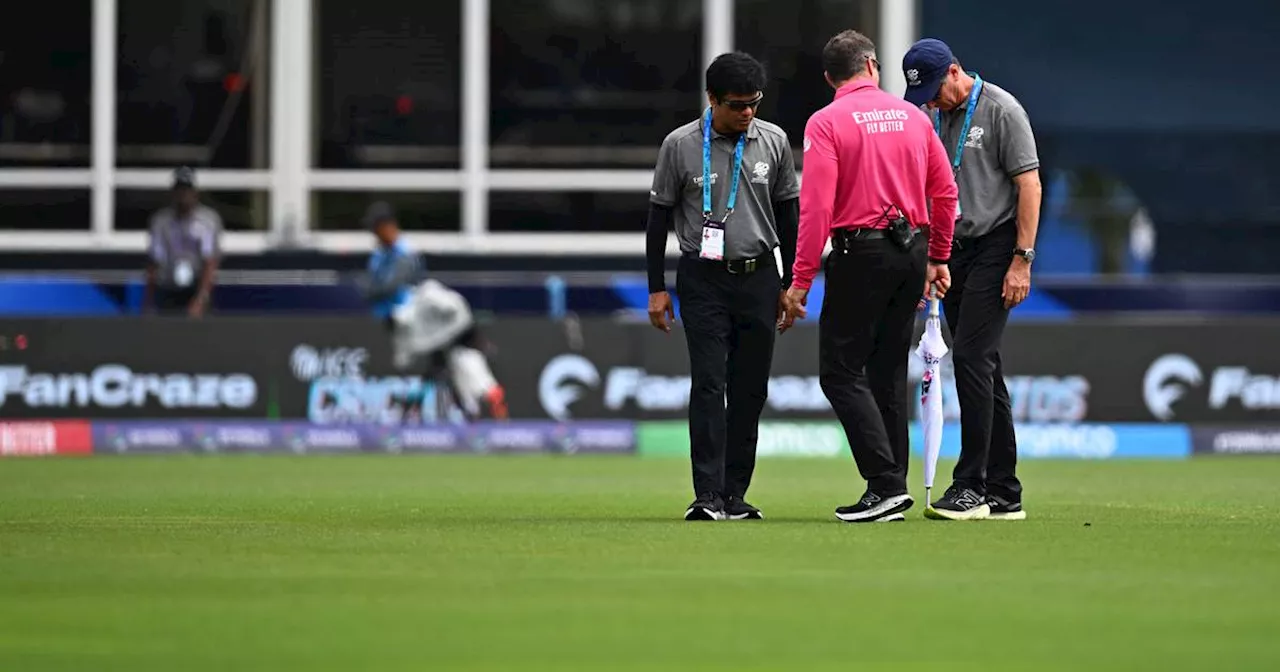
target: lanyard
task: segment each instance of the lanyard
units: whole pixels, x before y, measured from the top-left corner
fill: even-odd
[[[953,174],[958,174],[967,138],[975,109],[983,86],[983,82],[980,76],[974,73],[975,81],[970,94],[963,123],[957,144],[955,155],[952,163],[953,167]],[[934,127],[940,138],[942,134],[941,123],[941,110],[934,117]]]
[[[712,215],[711,188],[711,127],[712,109],[708,107],[704,116],[703,125],[703,139],[702,152],[703,156],[702,173],[703,178],[702,187],[703,211],[705,218],[709,220]],[[746,133],[741,133],[735,147],[731,183],[724,220],[726,221],[734,210],[739,184]]]

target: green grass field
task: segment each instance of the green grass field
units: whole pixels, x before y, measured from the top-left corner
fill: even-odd
[[[663,670],[1269,670],[1280,669],[1280,459],[1237,458],[1171,462],[1027,462],[1027,523],[940,523],[922,520],[919,502],[906,523],[865,526],[838,524],[830,513],[862,492],[851,460],[761,461],[750,498],[770,520],[689,524],[678,520],[689,497],[686,461],[583,457],[265,457],[261,456],[12,460],[0,462],[0,670]]]

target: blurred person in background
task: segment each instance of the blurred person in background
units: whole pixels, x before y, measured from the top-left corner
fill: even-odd
[[[1023,520],[1022,486],[1016,475],[1017,451],[1010,396],[1004,378],[999,348],[1010,310],[1025,300],[1029,292],[1042,193],[1036,144],[1027,113],[1013,95],[963,68],[944,41],[925,38],[914,44],[903,59],[907,102],[930,109],[936,133],[941,137],[960,191],[952,262],[955,285],[943,301],[945,317],[953,338],[952,353],[961,418],[961,454],[953,473],[953,484],[926,512],[927,517],[944,520],[993,519]]]
[[[847,523],[901,521],[913,502],[906,483],[909,455],[907,367],[912,333],[922,288],[945,294],[950,282],[948,267],[957,191],[944,150],[925,113],[879,88],[880,67],[872,40],[851,29],[831,38],[821,52],[826,80],[835,91],[833,102],[812,115],[806,125],[804,141],[804,177],[800,200],[799,239],[792,286],[787,292],[784,328],[805,315],[807,296],[829,238],[833,250],[825,261],[826,286],[819,324],[819,373],[821,386],[844,429],[866,489],[856,504],[836,508],[835,517]]]
[[[484,416],[506,420],[505,391],[491,372],[468,302],[457,292],[432,279],[427,279],[418,254],[412,251],[403,239],[395,211],[387,202],[375,202],[367,210],[362,222],[378,240],[361,287],[375,315],[392,336],[393,366],[401,370],[420,369],[425,358],[428,378],[442,382],[466,417],[473,420]],[[407,412],[421,412],[425,388],[413,398],[401,400]]]
[[[790,142],[782,128],[755,117],[767,80],[764,67],[752,56],[738,52],[719,55],[705,71],[709,106],[702,117],[673,130],[661,145],[652,183],[646,247],[650,296],[648,310],[652,325],[668,333],[675,314],[664,280],[664,260],[668,231],[674,227],[680,248],[677,289],[691,367],[689,423],[694,500],[685,513],[685,520],[760,519],[761,511],[744,500],[755,468],[759,419],[766,401],[775,337],[781,314],[781,291],[789,282],[797,227],[799,187]],[[780,247],[783,267],[779,269],[774,250]]]
[[[377,243],[367,265],[367,274],[362,285],[363,293],[375,316],[388,327],[392,326],[391,318],[397,308],[408,303],[413,286],[420,282],[425,271],[417,254],[412,251],[402,238],[400,226],[394,209],[389,203],[378,201],[368,207],[362,221],[363,226],[373,234]]]
[[[212,208],[200,203],[195,171],[187,167],[179,167],[173,174],[171,205],[153,214],[149,228],[148,258],[143,301],[144,310],[156,309],[161,314],[185,314],[199,318],[207,311],[218,268],[222,222],[220,215]]]

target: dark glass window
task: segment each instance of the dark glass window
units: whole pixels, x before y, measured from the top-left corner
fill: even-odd
[[[361,228],[361,220],[369,204],[379,200],[389,202],[396,210],[401,227],[407,231],[444,231],[455,232],[460,230],[461,196],[456,192],[372,192],[318,191],[313,193],[313,228],[320,230],[357,230]]]
[[[565,192],[514,191],[510,192],[491,192],[490,199],[489,227],[491,231],[544,232],[586,231],[593,232],[641,232],[645,230],[648,207],[647,193],[641,192]],[[619,254],[635,252],[630,250],[618,250]]]
[[[461,0],[435,0],[420,2],[397,0],[318,0],[315,5],[318,16],[315,38],[317,53],[318,163],[321,168],[456,168],[460,165],[461,79]]]
[[[651,167],[662,139],[673,128],[696,118],[702,106],[701,2],[686,0],[612,0],[603,3],[577,0],[492,0],[490,164],[496,167]]]
[[[61,0],[56,2],[23,3],[19,6],[6,5],[6,16],[0,23],[0,167],[86,167],[90,164],[91,21],[91,0]],[[16,228],[6,222],[5,228]]]
[[[264,231],[268,228],[270,196],[267,191],[240,191],[206,190],[201,192],[202,203],[218,212],[223,222],[224,231]],[[115,198],[115,229],[127,231],[147,230],[152,214],[168,205],[170,201],[170,192],[166,190],[132,190],[118,189]]]
[[[269,167],[269,91],[267,86],[270,31],[269,0],[119,0],[117,91],[117,165],[129,167],[184,165],[263,169]]]
[[[876,41],[878,21],[876,0],[789,0],[785,2],[766,0],[737,0],[734,11],[736,48],[751,54],[763,62],[769,75],[769,84],[765,98],[758,112],[761,118],[777,124],[786,131],[794,147],[797,164],[803,160],[802,143],[804,127],[810,115],[831,102],[833,91],[824,79],[821,52],[827,41],[836,34],[847,29],[855,29]],[[896,67],[893,63],[884,67]]]
[[[0,210],[3,214],[1,230],[77,230],[88,231],[91,227],[91,195],[89,190],[81,189],[0,189]]]

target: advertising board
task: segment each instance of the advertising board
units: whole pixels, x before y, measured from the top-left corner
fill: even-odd
[[[1015,422],[1032,425],[1091,422],[1124,423],[1280,422],[1280,350],[1271,346],[1280,338],[1280,321],[1196,321],[1169,323],[1104,320],[1063,323],[1013,323],[1005,332],[1002,364]],[[521,357],[502,360],[502,373],[507,381],[527,381],[537,395],[513,394],[511,401],[513,415],[559,419],[625,417],[644,421],[685,418],[689,395],[688,360],[679,328],[666,335],[646,325],[588,321],[573,329],[541,320],[492,331],[501,351],[518,348]],[[832,419],[817,376],[817,329],[806,325],[778,337],[764,416],[771,419]],[[949,422],[960,420],[951,355],[943,359],[944,415]],[[923,363],[912,355],[908,375],[917,399]],[[909,405],[913,414],[918,414],[918,404]]]
[[[243,418],[304,420],[317,425],[366,424],[424,425],[457,418],[459,413],[432,379],[412,371],[393,370],[386,333],[373,320],[356,317],[320,317],[212,318],[198,321],[162,318],[9,320],[0,322],[3,333],[21,333],[27,346],[21,351],[9,350],[0,362],[0,411],[9,418]]]
[[[1200,425],[1192,428],[1193,450],[1198,455],[1280,455],[1280,425]]]
[[[501,454],[543,453],[572,454],[629,454],[635,450],[635,425],[625,421],[605,421],[562,423],[543,421],[479,422],[466,425],[445,424],[398,427],[378,424],[320,425],[301,421],[219,420],[203,421],[107,420],[92,422],[92,452],[98,454],[255,453],[310,454],[390,453],[395,454],[459,454],[478,453]]]
[[[0,457],[64,455],[86,455],[92,452],[91,430],[89,422],[76,420],[22,420],[0,422]]]
[[[1091,423],[1021,424],[1015,425],[1019,458],[1024,459],[1181,459],[1191,454],[1191,435],[1185,426],[1170,424],[1111,424]],[[810,422],[766,421],[761,424],[757,448],[757,457],[849,457],[851,453],[842,428],[837,422]],[[637,429],[637,451],[643,457],[689,457],[689,442],[687,424],[673,421],[640,423]],[[957,459],[960,451],[960,426],[954,423],[944,426],[940,458]],[[924,453],[920,426],[914,422],[909,429],[912,453],[918,457]]]
[[[0,320],[0,333],[23,333],[27,348],[0,356],[0,415],[16,419],[191,419],[196,418],[283,419],[323,426],[347,425],[424,426],[461,419],[444,388],[421,369],[393,370],[386,333],[377,323],[361,316],[331,317],[272,316],[263,318]],[[1087,423],[1280,424],[1280,321],[1189,321],[1169,323],[1097,320],[1062,323],[1013,323],[1005,333],[1002,364],[1015,422],[1029,426]],[[505,388],[511,418],[548,421],[617,420],[685,420],[689,394],[689,366],[682,332],[661,333],[644,324],[607,320],[564,320],[502,319],[482,326],[494,373]],[[778,421],[833,420],[817,376],[817,328],[806,324],[778,337],[764,418]],[[951,357],[943,360],[944,417],[951,423],[960,419]],[[922,364],[912,355],[908,377],[917,399]]]

